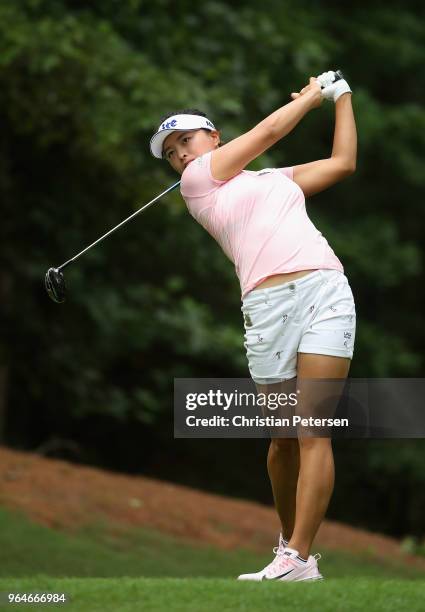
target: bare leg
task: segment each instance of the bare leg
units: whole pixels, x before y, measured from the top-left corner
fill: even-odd
[[[301,557],[307,559],[315,536],[324,517],[330,501],[334,487],[335,473],[331,438],[305,438],[300,441],[301,466],[298,483],[296,501],[296,524],[289,546],[298,550]]]
[[[294,530],[295,520],[297,485],[300,461],[299,458],[299,448],[297,439],[272,439],[270,443],[267,460],[267,466],[272,488],[275,506],[280,519],[283,538],[289,541]]]
[[[334,486],[335,473],[331,438],[307,437],[300,436],[298,441],[300,450],[300,468],[296,498],[296,517],[294,530],[288,546],[299,551],[300,556],[307,559],[310,553],[311,546],[328,507]],[[298,367],[297,388],[301,387],[303,379],[316,378],[343,379],[347,377],[351,362],[348,358],[298,353]],[[304,411],[310,415],[314,413],[315,402],[320,391],[306,381],[303,397],[305,402]]]
[[[293,532],[295,521],[295,517],[297,486],[300,462],[298,438],[271,438],[267,459],[267,467],[272,489],[275,507],[281,522],[282,537],[289,541]],[[258,393],[291,393],[296,387],[296,378],[286,382],[267,385],[256,385]]]

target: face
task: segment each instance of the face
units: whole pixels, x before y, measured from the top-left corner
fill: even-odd
[[[163,147],[164,157],[179,174],[182,174],[187,164],[206,152],[216,149],[219,145],[220,139],[218,131],[206,131],[202,129],[197,130],[177,131],[172,133],[164,140]]]

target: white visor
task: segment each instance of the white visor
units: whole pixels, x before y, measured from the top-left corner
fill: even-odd
[[[212,122],[207,118],[202,116],[189,114],[180,114],[169,117],[159,127],[157,131],[151,139],[150,144],[150,150],[153,156],[162,160],[163,156],[162,150],[165,139],[174,131],[186,131],[199,129],[203,128],[211,130],[216,130]]]

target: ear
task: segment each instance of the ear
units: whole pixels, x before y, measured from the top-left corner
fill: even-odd
[[[217,147],[220,143],[221,138],[220,135],[220,131],[218,130],[213,130],[211,131],[210,132],[210,136],[214,141],[214,143]]]

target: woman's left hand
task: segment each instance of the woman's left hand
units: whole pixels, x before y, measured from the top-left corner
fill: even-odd
[[[311,95],[314,99],[312,106],[315,107],[319,107],[323,100],[321,85],[319,83],[316,77],[310,77],[308,86],[307,84],[299,93],[292,92],[291,95],[292,99],[294,100],[303,95],[307,94]]]

